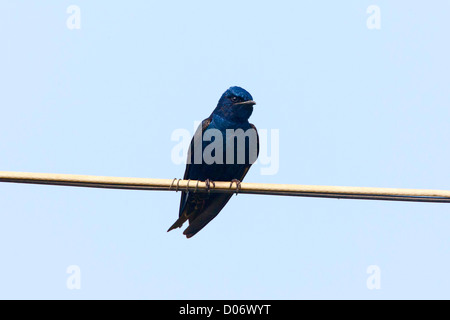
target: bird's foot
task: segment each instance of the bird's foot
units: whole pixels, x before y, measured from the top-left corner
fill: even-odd
[[[170,184],[169,190],[172,190],[173,186],[174,188],[175,180],[177,181],[175,188],[176,186],[175,191],[178,192],[179,187],[179,183],[181,179],[174,178],[172,181],[171,186]]]
[[[230,188],[232,187],[233,183],[236,183],[236,189],[235,193],[236,195],[238,194],[240,189],[241,189],[241,181],[237,179],[232,179],[230,184]]]
[[[206,187],[206,191],[207,189],[208,194],[210,194],[211,186],[212,183],[213,187],[214,188],[215,188],[215,184],[214,181],[210,180],[211,179],[206,179],[205,181]]]

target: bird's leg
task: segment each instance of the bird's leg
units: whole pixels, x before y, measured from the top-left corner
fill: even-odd
[[[241,188],[241,181],[237,179],[232,179],[230,184],[230,188],[232,187],[233,183],[236,183],[236,189],[235,194],[237,195],[239,191]]]
[[[211,184],[212,184],[215,189],[215,185],[214,181],[210,180],[211,179],[206,179],[205,181],[207,192],[208,190],[208,195],[210,194]]]

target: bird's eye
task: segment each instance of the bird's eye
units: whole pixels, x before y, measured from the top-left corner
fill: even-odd
[[[234,102],[234,103],[239,101],[239,99],[238,98],[234,96],[234,97],[231,98],[231,101]]]

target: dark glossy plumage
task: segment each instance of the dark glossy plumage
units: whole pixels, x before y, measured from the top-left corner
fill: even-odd
[[[204,181],[208,179],[212,181],[228,181],[237,180],[242,181],[252,164],[257,158],[259,150],[259,139],[257,131],[254,125],[250,124],[248,120],[253,111],[254,102],[252,96],[245,90],[239,87],[231,87],[221,97],[217,106],[210,116],[201,123],[191,142],[188,159],[188,163],[185,170],[184,179],[199,180]],[[189,238],[193,236],[216,217],[233,195],[224,193],[188,192],[182,191],[179,213],[179,218],[168,231],[182,226],[185,221],[189,220],[189,226],[183,233]],[[223,146],[221,155],[219,146]]]

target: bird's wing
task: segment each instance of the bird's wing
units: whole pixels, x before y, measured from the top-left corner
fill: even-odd
[[[189,226],[184,230],[183,234],[188,238],[192,237],[208,224],[212,220],[217,216],[230,199],[232,196],[232,194],[222,193],[215,193],[217,194],[212,194],[205,200],[203,205],[201,209],[194,213],[189,219]]]
[[[257,139],[257,154],[256,158],[258,158],[260,149],[260,145],[259,136],[256,126],[254,124],[250,124],[251,128],[254,130],[255,130],[256,135]],[[249,167],[250,169],[250,166]]]
[[[219,214],[219,213],[231,198],[232,194],[224,193],[215,193],[211,194],[203,193],[194,193],[183,191],[182,194],[180,204],[179,218],[171,227],[168,231],[181,227],[189,218],[189,225],[183,233],[188,239],[197,233]],[[252,164],[253,163],[247,163],[240,166],[240,170],[233,175],[233,178],[242,181],[248,172]],[[184,179],[199,179],[194,173],[194,169],[191,170],[192,165],[188,163],[186,169]],[[207,119],[202,123],[201,130],[202,134],[206,130],[210,123],[211,119]],[[251,124],[251,127],[256,131],[257,143],[257,157],[259,154],[259,136],[255,126]],[[193,144],[196,142],[193,140],[203,136],[196,133],[191,144],[190,150],[194,150]],[[190,151],[191,163],[193,162],[193,156]]]
[[[190,174],[195,155],[194,154],[194,145],[202,145],[203,134],[210,124],[212,118],[210,117],[202,121],[202,122],[197,129],[191,141],[189,150],[188,155],[188,159],[183,179],[186,180],[191,179]],[[179,219],[170,227],[168,231],[181,227],[186,220],[187,222],[188,216],[186,210],[188,206],[187,205],[189,197],[189,192],[182,191],[180,203],[179,214]]]
[[[201,210],[197,212],[189,217],[189,225],[183,233],[188,238],[192,237],[197,233],[219,214],[219,213],[227,203],[230,199],[233,194],[223,193],[216,193],[211,195],[203,201]],[[241,170],[236,176],[237,180],[242,181],[248,172],[252,164],[253,163],[249,163],[241,167],[243,168]],[[259,136],[256,128],[252,123],[251,126],[256,132],[257,142],[257,157],[259,154]]]

